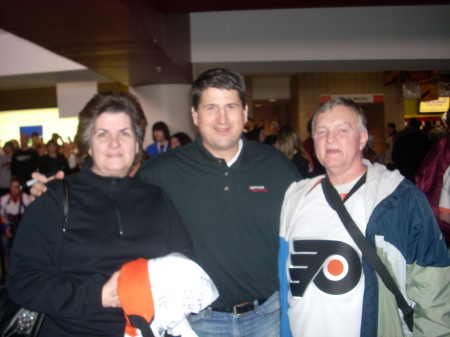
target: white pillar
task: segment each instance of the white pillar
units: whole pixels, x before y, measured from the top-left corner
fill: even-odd
[[[79,114],[88,101],[90,101],[97,92],[97,82],[93,81],[86,82],[57,83],[57,104],[59,111],[59,118],[72,117],[78,117]]]

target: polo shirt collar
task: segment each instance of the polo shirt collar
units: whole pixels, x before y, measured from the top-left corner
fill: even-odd
[[[227,164],[223,158],[217,158],[214,156],[204,147],[203,142],[201,135],[198,135],[195,141],[197,146],[204,157],[210,161],[217,163],[218,160],[222,161],[226,165],[230,167],[234,164],[239,163],[243,151],[241,150],[245,149],[245,139],[241,136],[240,140],[239,141],[239,146],[238,151],[235,157],[230,161],[229,165],[227,165]]]

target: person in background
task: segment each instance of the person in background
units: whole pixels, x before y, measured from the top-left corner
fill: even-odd
[[[31,148],[38,152],[39,152],[38,150],[41,145],[44,145],[41,139],[39,134],[37,132],[33,132],[31,136],[32,145]]]
[[[64,142],[62,149],[62,153],[65,157],[68,163],[68,171],[69,173],[73,173],[79,171],[78,161],[77,154],[78,150],[76,147],[76,143],[70,143],[66,142],[65,144]]]
[[[46,314],[39,336],[77,337],[124,337],[125,319],[117,292],[117,282],[121,265],[139,258],[152,259],[178,252],[190,257],[192,253],[191,243],[175,208],[165,193],[158,187],[127,176],[131,167],[143,154],[142,146],[147,122],[143,111],[135,96],[125,92],[108,92],[95,95],[80,112],[76,141],[78,145],[81,159],[84,163],[81,171],[66,177],[70,192],[68,220],[63,231],[63,185],[60,179],[48,183],[48,193],[37,199],[27,208],[15,237],[6,284],[11,299],[23,307]]]
[[[447,112],[446,112],[441,115],[441,123],[440,125],[435,127],[428,132],[430,133],[428,133],[431,144],[432,147],[439,142],[440,139],[447,133],[448,125],[447,116]]]
[[[36,150],[40,158],[41,157],[47,155],[48,151],[47,150],[47,146],[43,143],[42,142],[38,144]]]
[[[296,130],[288,125],[284,125],[278,132],[276,143],[273,145],[284,154],[289,159],[295,164],[300,173],[302,177],[312,177],[313,171],[313,166],[311,158],[303,150],[302,144],[298,134]]]
[[[178,132],[171,136],[170,141],[170,143],[171,149],[175,149],[176,147],[184,145],[189,143],[193,141],[192,140],[186,133],[182,132]]]
[[[19,148],[19,144],[17,140],[16,139],[12,139],[9,141],[13,144],[13,148],[14,152],[18,150],[19,150],[20,146]]]
[[[313,136],[317,157],[326,169],[326,177],[322,176],[304,180],[292,185],[287,192],[283,204],[281,219],[280,269],[283,337],[342,336],[413,336],[443,336],[449,334],[450,320],[450,263],[445,244],[430,207],[423,193],[397,171],[390,171],[384,166],[363,159],[362,152],[368,137],[365,115],[360,106],[352,101],[341,97],[330,100],[318,109],[313,118]],[[414,331],[409,331],[398,308],[395,297],[378,277],[355,243],[335,210],[331,207],[325,194],[325,184],[343,199],[345,207],[358,228],[386,266],[408,304],[414,307]]]
[[[389,170],[393,170],[395,169],[395,165],[392,159],[392,153],[396,136],[397,134],[396,127],[395,123],[387,123],[386,128],[386,132],[388,136],[386,141],[386,145],[385,160],[384,162],[386,166]]]
[[[428,134],[434,127],[432,121],[430,120],[425,120],[424,123],[423,127],[423,131]]]
[[[308,136],[303,143],[303,149],[304,149],[306,153],[308,153],[312,161],[313,165],[313,172],[312,176],[317,176],[325,173],[325,169],[322,165],[318,160],[315,153],[314,147],[314,143],[312,137],[312,119],[310,119],[307,124],[307,130],[309,135]]]
[[[10,184],[9,193],[0,197],[0,215],[2,227],[2,268],[3,276],[5,276],[4,271],[8,268],[10,252],[12,242],[21,218],[31,201],[28,195],[22,191],[21,186],[23,182],[19,177],[11,177]]]
[[[29,137],[27,133],[21,133],[21,148],[13,153],[11,164],[11,175],[20,177],[24,181],[31,179],[31,174],[37,170],[39,163],[39,156],[37,152],[28,146]]]
[[[170,142],[170,135],[168,127],[165,123],[160,121],[155,123],[152,128],[152,134],[154,143],[148,146],[145,151],[150,157],[159,154],[166,152],[171,149]]]
[[[51,139],[52,140],[58,144],[58,142],[61,142],[62,145],[64,142],[61,136],[57,133],[53,133]]]
[[[439,220],[447,224],[448,229],[450,226],[450,164],[444,173],[443,180],[439,202]],[[446,242],[449,254],[450,254],[450,240],[446,240]],[[444,232],[443,233],[447,234],[448,230]],[[448,238],[448,235],[445,235],[446,239]]]
[[[374,149],[375,143],[375,137],[369,134],[368,139],[366,145],[363,150],[363,158],[367,159],[368,160],[372,163],[378,163],[383,164],[383,156],[375,151]]]
[[[49,140],[46,145],[47,150],[47,154],[40,157],[39,168],[39,172],[40,172],[48,176],[54,175],[58,171],[62,171],[66,174],[70,173],[69,169],[69,165],[67,160],[65,156],[59,153],[60,146],[53,140]]]
[[[393,148],[392,157],[395,166],[403,176],[415,183],[415,176],[418,170],[431,147],[431,144],[428,138],[428,134],[420,130],[421,122],[415,118],[411,118],[408,123],[407,127],[401,132],[397,134]]]
[[[303,147],[304,149],[310,156],[312,159],[315,155],[314,146],[314,144],[311,133],[312,131],[312,119],[310,119],[307,124],[308,137],[307,137],[303,143]]]
[[[7,194],[9,191],[10,182],[11,178],[11,162],[14,151],[13,148],[13,144],[7,141],[3,147],[4,155],[0,157],[0,196]]]
[[[415,179],[416,185],[426,196],[445,239],[446,243],[450,248],[450,225],[441,219],[439,207],[440,198],[444,180],[444,175],[450,164],[450,133],[448,129],[448,124],[445,124],[447,128],[446,132],[442,138],[431,148],[417,172]],[[443,115],[448,115],[450,110]],[[446,120],[446,116],[441,118]]]
[[[264,144],[273,145],[275,144],[277,137],[277,135],[280,129],[280,125],[279,121],[275,120],[273,120],[270,124],[270,134],[266,136],[265,141],[264,139]]]
[[[265,130],[265,122],[262,120],[255,121],[251,118],[249,116],[249,121],[245,124],[244,129],[244,135],[248,140],[263,143],[266,137]]]

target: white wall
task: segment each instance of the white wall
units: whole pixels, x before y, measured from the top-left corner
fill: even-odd
[[[148,125],[144,142],[144,148],[153,142],[151,129],[154,123],[160,121],[165,122],[168,126],[171,134],[178,132],[185,132],[194,139],[196,132],[196,128],[192,122],[190,110],[191,105],[190,96],[190,85],[149,85],[130,88],[130,92],[137,96],[143,108],[148,121]]]
[[[190,13],[192,63],[235,62],[349,60],[377,60],[450,59],[450,5],[430,6],[423,6],[324,8],[211,12]]]
[[[171,134],[181,131],[187,133],[194,140],[197,133],[197,129],[192,122],[190,110],[191,105],[190,94],[191,85],[149,85],[138,87],[130,88],[130,92],[137,96],[142,106],[148,122],[144,144],[144,148],[153,142],[151,130],[153,124],[158,121],[164,121],[168,126]],[[69,136],[74,141],[78,123],[78,117],[66,118],[60,118],[60,112],[58,108],[51,109],[43,109],[4,111],[0,112],[0,143],[2,147],[5,142],[13,138],[20,139],[20,134],[19,130],[20,126],[26,126],[43,125],[43,139],[45,142],[49,140],[53,132],[58,132],[66,141]],[[90,97],[83,101],[83,107],[92,96],[91,94]],[[72,103],[78,107],[80,102],[76,101]],[[79,109],[76,115],[77,116],[81,109]]]
[[[252,78],[252,95],[254,100],[275,99],[290,99],[290,79],[287,77],[280,78],[274,77],[267,78],[263,77]]]
[[[77,117],[88,101],[90,101],[97,92],[97,82],[93,81],[88,82],[81,82],[59,83],[57,85],[57,105],[59,110],[59,114],[61,118],[70,117]]]
[[[69,138],[73,142],[76,134],[78,123],[78,118],[74,117],[70,118],[60,118],[58,108],[50,108],[46,109],[36,109],[22,110],[2,111],[0,114],[0,143],[2,147],[8,140],[15,139],[20,142],[20,126],[42,126],[43,132],[42,138],[45,143],[51,139],[52,133],[57,132],[67,143]]]

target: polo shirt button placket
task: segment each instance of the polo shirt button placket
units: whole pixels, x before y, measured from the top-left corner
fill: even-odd
[[[223,173],[224,179],[224,189],[223,200],[225,206],[226,204],[228,208],[229,207],[231,206],[231,194],[232,196],[230,185],[229,176],[229,172],[227,171]]]

